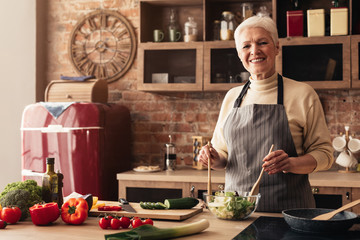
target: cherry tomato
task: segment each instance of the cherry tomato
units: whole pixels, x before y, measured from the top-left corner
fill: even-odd
[[[0,229],[4,229],[7,225],[7,222],[6,222],[2,220],[0,220]]]
[[[120,218],[121,226],[122,228],[127,229],[130,225],[130,219],[127,217],[122,217]]]
[[[1,219],[8,223],[9,224],[14,224],[20,220],[21,214],[21,210],[17,207],[4,207],[1,211]]]
[[[148,224],[153,225],[153,220],[149,218],[150,219],[146,219],[141,223],[145,224]]]
[[[112,220],[107,217],[102,217],[99,221],[99,225],[102,229],[106,229],[106,228],[110,227],[110,221]]]
[[[118,218],[115,218],[111,219],[111,228],[115,230],[120,228],[121,224],[121,222]]]
[[[138,218],[134,218],[131,223],[133,228],[139,227],[139,226],[143,225],[142,220]]]

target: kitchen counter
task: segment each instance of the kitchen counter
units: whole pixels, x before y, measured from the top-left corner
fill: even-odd
[[[207,171],[203,170],[197,170],[187,166],[180,166],[174,171],[163,171],[147,173],[136,172],[132,170],[117,174],[117,179],[121,181],[122,180],[137,181],[141,180],[145,181],[170,182],[178,182],[207,183]],[[335,187],[360,187],[360,172],[352,173],[340,173],[336,171],[323,171],[309,174],[309,181],[312,186]],[[225,170],[212,170],[211,174],[212,178],[212,182],[219,183],[225,183]]]
[[[126,230],[103,230],[98,225],[98,218],[94,217],[90,217],[81,225],[68,225],[62,222],[60,218],[52,225],[48,226],[37,226],[33,225],[30,219],[13,225],[9,225],[4,229],[0,229],[0,239],[3,240],[7,239],[16,240],[21,240],[25,239],[30,240],[68,239],[75,240],[83,240],[104,239],[104,235]],[[205,239],[209,240],[230,239],[234,237],[260,216],[282,216],[278,213],[254,213],[249,219],[242,221],[230,221],[217,219],[205,208],[203,212],[189,219],[182,221],[160,221],[154,220],[154,226],[162,228],[166,228],[183,225],[189,223],[198,221],[202,219],[208,219],[210,223],[210,227],[199,234],[176,239]]]

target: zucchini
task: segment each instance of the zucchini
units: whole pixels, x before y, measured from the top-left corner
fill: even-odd
[[[159,202],[140,202],[140,207],[144,209],[166,209],[166,207],[163,203]]]
[[[169,199],[165,199],[164,203],[167,208],[170,209],[190,209],[196,206],[199,202],[199,200],[195,198],[189,197],[184,197],[186,198]]]

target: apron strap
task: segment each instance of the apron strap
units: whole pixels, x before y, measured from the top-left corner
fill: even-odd
[[[240,94],[236,100],[234,104],[234,108],[239,108],[241,104],[242,100],[248,89],[251,83],[251,82],[252,81],[248,80],[242,89],[241,93]]]
[[[246,82],[246,83],[242,89],[241,93],[240,94],[236,100],[233,107],[235,108],[239,108],[242,102],[243,98],[245,95],[251,83],[250,79],[249,81]],[[279,73],[278,75],[278,90],[277,103],[281,105],[283,105],[283,79],[281,75]]]

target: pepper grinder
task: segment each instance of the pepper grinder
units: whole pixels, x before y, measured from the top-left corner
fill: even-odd
[[[170,142],[166,144],[166,170],[170,171],[174,171],[176,168],[176,159],[175,146],[172,142],[172,138],[170,134],[169,136]]]

